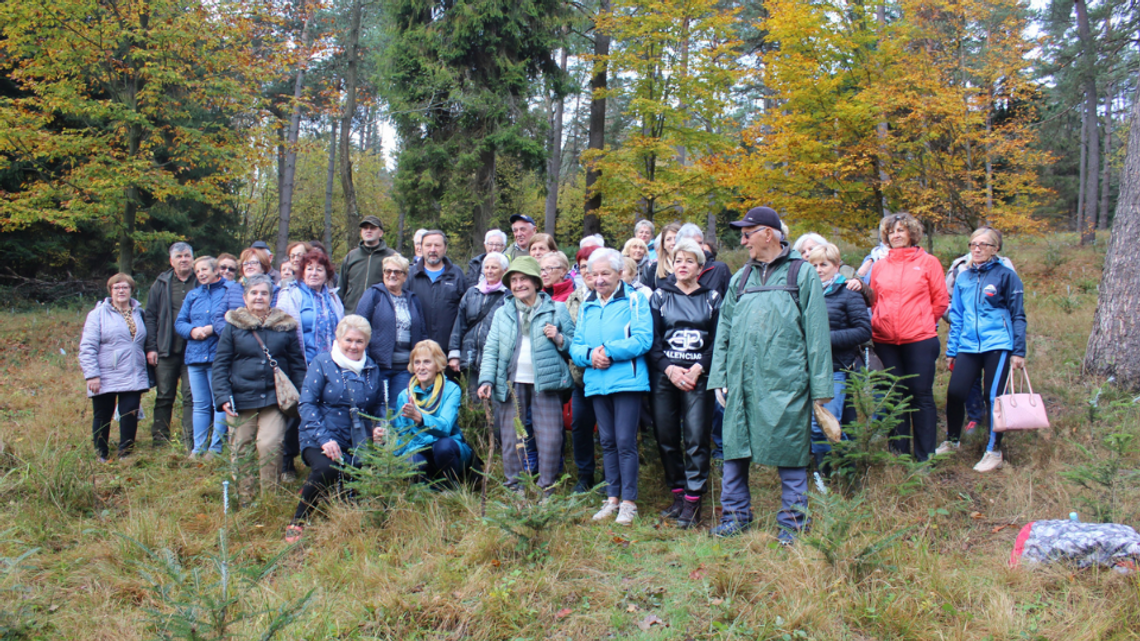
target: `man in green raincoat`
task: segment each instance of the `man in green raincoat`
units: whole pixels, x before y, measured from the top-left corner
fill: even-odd
[[[723,392],[725,409],[723,427],[724,470],[722,485],[722,522],[711,532],[716,536],[735,536],[752,525],[751,499],[748,487],[749,463],[777,466],[782,484],[782,508],[777,518],[781,543],[790,544],[807,523],[802,508],[806,505],[812,401],[828,402],[833,394],[829,321],[819,276],[784,243],[779,214],[766,206],[751,209],[743,219],[730,224],[742,231],[741,244],[748,248],[750,260],[730,281],[720,316],[707,387]],[[801,261],[794,283],[788,280],[795,261]]]

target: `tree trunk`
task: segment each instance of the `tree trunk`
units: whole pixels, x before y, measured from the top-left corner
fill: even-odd
[[[588,149],[603,150],[605,141],[606,101],[604,94],[608,85],[606,62],[595,62],[594,74],[591,79],[591,98],[588,143]],[[591,193],[599,175],[593,168],[587,168],[585,186],[587,196],[583,220],[583,236],[601,233],[601,226],[597,211],[602,206],[602,197],[600,193]],[[600,57],[608,56],[611,38],[608,34],[596,30],[594,46],[594,55]],[[612,5],[610,0],[601,0],[599,13],[609,13]]]
[[[1107,92],[1104,133],[1104,153],[1103,170],[1097,222],[1097,230],[1108,230],[1108,212],[1111,187],[1111,166],[1113,127],[1113,108],[1115,84],[1110,82]]]
[[[293,98],[292,113],[287,134],[285,159],[279,193],[279,215],[276,256],[286,256],[287,252],[297,159],[297,145],[301,120],[301,107],[300,103],[303,93],[305,69],[307,62],[307,53],[309,45],[310,17],[306,14],[301,36],[301,57],[296,74]]]
[[[334,182],[336,175],[336,167],[338,120],[332,119],[331,127],[325,195],[324,220],[324,242],[327,251],[332,252],[332,212],[334,189]]]
[[[1082,83],[1084,92],[1088,147],[1086,164],[1084,212],[1081,218],[1080,237],[1080,245],[1086,245],[1095,241],[1095,221],[1098,207],[1099,167],[1100,162],[1099,145],[1099,132],[1097,110],[1098,102],[1096,84],[1096,57],[1095,44],[1092,37],[1086,0],[1074,0],[1078,25],[1078,33],[1081,44],[1081,54],[1084,78]]]
[[[545,203],[545,211],[544,232],[557,239],[556,230],[558,196],[560,180],[562,157],[563,120],[565,101],[565,96],[558,96],[553,105],[551,119],[551,131],[549,148],[547,184],[547,193]],[[561,51],[560,67],[565,74],[568,61],[568,48],[564,45]]]
[[[347,58],[345,80],[345,92],[346,96],[342,119],[340,137],[340,180],[345,201],[346,243],[349,248],[357,244],[359,217],[353,179],[351,153],[351,142],[352,124],[356,109],[356,98],[359,70],[358,52],[360,37],[362,13],[362,0],[353,0],[350,12],[350,24],[347,47]]]
[[[1079,148],[1078,183],[1078,200],[1075,219],[1074,231],[1079,233],[1083,228],[1083,220],[1085,208],[1085,198],[1087,162],[1087,138],[1088,134],[1087,115],[1081,110],[1081,127]]]
[[[1119,383],[1133,390],[1140,389],[1140,315],[1135,313],[1140,304],[1140,262],[1135,259],[1135,249],[1140,243],[1140,93],[1132,104],[1130,137],[1124,170],[1121,176],[1121,186],[1108,247],[1093,328],[1089,339],[1085,362],[1086,372],[1115,377]]]
[[[133,274],[134,244],[134,233],[136,228],[137,210],[139,199],[138,186],[132,185],[125,188],[125,203],[122,222],[119,230],[118,247],[118,272],[129,275]],[[128,125],[128,153],[130,158],[135,158],[140,150],[142,134],[137,125]]]

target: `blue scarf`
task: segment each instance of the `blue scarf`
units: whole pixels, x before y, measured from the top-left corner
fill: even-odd
[[[301,281],[297,285],[312,297],[314,313],[313,335],[318,354],[331,351],[334,343],[337,319],[335,318],[330,294],[327,286],[322,286],[320,291],[314,291]]]

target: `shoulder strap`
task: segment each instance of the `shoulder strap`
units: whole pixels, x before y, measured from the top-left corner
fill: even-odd
[[[271,366],[276,369],[278,365],[275,359],[271,355],[262,339],[256,329],[250,331],[260,346],[263,352],[266,356]]]
[[[746,288],[748,278],[752,269],[752,265],[746,265],[739,284],[737,293],[738,299],[743,295],[768,291],[787,291],[792,297],[794,302],[799,306],[799,299],[798,274],[805,260],[792,257],[789,261],[789,268],[785,285],[768,285]]]

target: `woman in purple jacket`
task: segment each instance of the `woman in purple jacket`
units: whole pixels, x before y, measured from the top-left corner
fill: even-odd
[[[133,298],[136,282],[128,275],[120,273],[109,278],[107,285],[110,297],[99,303],[87,316],[79,348],[79,362],[85,378],[88,395],[93,403],[93,440],[100,462],[106,462],[109,456],[108,443],[111,423],[117,404],[120,424],[119,457],[127,455],[133,447],[136,433],[141,394],[149,389],[145,348],[146,332],[141,304]]]

